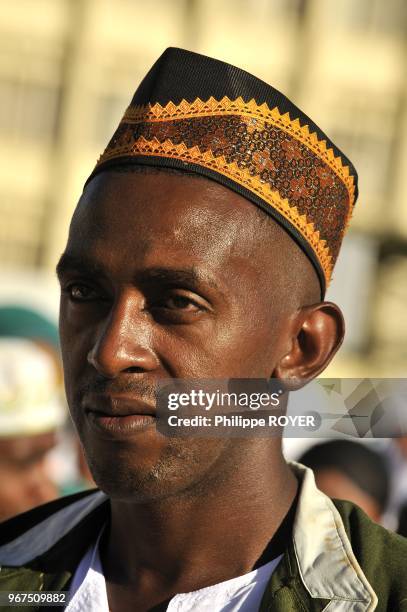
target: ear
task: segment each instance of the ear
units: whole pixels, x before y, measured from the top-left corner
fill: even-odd
[[[289,326],[289,350],[283,354],[273,373],[273,377],[282,380],[287,390],[293,390],[298,389],[317,376],[326,368],[342,343],[344,335],[345,327],[343,316],[338,306],[329,302],[323,302],[315,305],[305,307],[299,310],[291,320]]]

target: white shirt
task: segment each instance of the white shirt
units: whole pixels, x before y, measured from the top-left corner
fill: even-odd
[[[296,565],[292,571],[298,572],[298,579],[312,598],[329,600],[328,608],[336,611],[359,612],[363,610],[375,610],[378,604],[378,598],[357,560],[340,513],[332,501],[316,488],[313,471],[294,462],[290,462],[290,466],[300,483],[300,490],[290,545],[295,547]],[[78,537],[83,537],[83,531],[79,532],[77,527],[94,517],[100,525],[100,518],[94,514],[104,507],[102,516],[106,516],[108,511],[106,494],[96,490],[81,498],[76,498],[28,528],[0,546],[0,584],[9,584],[10,568],[14,568],[11,575],[19,575],[19,568],[42,555],[46,563],[49,550],[66,550],[65,537],[72,537],[72,555],[78,544]],[[89,606],[70,607],[70,610],[95,610],[96,595],[105,594],[106,588],[103,578],[101,591],[96,584],[95,593],[88,594]],[[76,584],[82,589],[90,564],[83,562],[82,569],[86,574],[77,573]],[[240,601],[240,612],[256,605],[242,595]],[[33,582],[37,585],[41,575],[41,586],[47,576],[33,572]],[[226,602],[233,608],[223,606],[223,612],[235,610],[233,599]],[[225,586],[221,584],[211,588],[213,593]],[[290,593],[292,588],[287,584],[287,588]],[[176,596],[178,601],[183,598]]]
[[[259,609],[261,600],[268,581],[283,555],[280,556],[257,569],[246,574],[193,592],[178,594],[171,599],[167,608],[167,612],[189,612],[193,611],[206,612],[254,612]],[[95,544],[88,549],[78,566],[71,585],[70,594],[72,598],[66,608],[66,612],[109,612],[106,585],[99,554],[100,534]]]

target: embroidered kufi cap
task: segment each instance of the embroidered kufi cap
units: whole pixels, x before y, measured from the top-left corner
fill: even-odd
[[[176,48],[169,48],[158,59],[139,86],[115,133],[88,180],[104,169],[117,165],[134,164],[175,168],[201,174],[230,188],[263,209],[285,228],[306,253],[316,269],[324,296],[357,196],[357,174],[352,164],[318,127],[284,95],[269,85],[248,73],[231,65],[202,55]]]

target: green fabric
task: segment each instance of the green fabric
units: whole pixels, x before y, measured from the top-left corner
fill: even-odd
[[[407,612],[407,539],[387,531],[374,523],[358,508],[349,502],[335,501],[336,506],[342,518],[345,529],[351,542],[354,553],[366,576],[378,597],[376,612]],[[77,565],[86,549],[93,541],[108,515],[107,502],[88,516],[49,551],[25,567],[17,568],[0,568],[0,591],[68,590],[70,581]],[[324,609],[330,600],[311,598],[300,578],[293,545],[291,540],[281,562],[273,574],[265,591],[259,612],[318,612]],[[6,612],[15,612],[17,608],[1,608]],[[44,610],[43,608],[30,607],[30,612]]]
[[[24,591],[28,592],[39,591],[54,591],[56,592],[69,590],[67,586],[71,578],[71,573],[65,572],[55,574],[36,571],[26,568],[0,568],[0,591]],[[44,606],[0,606],[1,612],[15,612],[19,610],[26,612],[32,612],[36,610],[43,612],[48,608]],[[61,608],[54,606],[47,609],[55,612]]]
[[[259,612],[296,612],[300,611],[309,612],[318,612],[324,609],[330,600],[324,599],[315,599],[311,597],[305,588],[302,582],[299,574],[294,552],[292,541],[283,558],[277,568],[274,572],[264,592]]]
[[[378,604],[375,612],[394,611],[407,612],[407,539],[383,528],[370,520],[364,512],[350,502],[333,500],[341,516],[346,531],[351,542],[354,553],[368,580],[378,596]]]
[[[374,612],[407,612],[407,539],[386,530],[369,519],[361,509],[349,502],[333,500],[340,514],[354,553],[362,569],[378,598],[378,604]],[[259,612],[281,612],[302,611],[316,612],[324,609],[330,600],[311,598],[300,578],[294,552],[294,548],[291,542],[280,564],[274,573],[265,591]]]
[[[56,348],[59,348],[59,339],[57,326],[47,318],[41,314],[28,308],[16,305],[0,306],[0,337],[17,337],[45,342]]]

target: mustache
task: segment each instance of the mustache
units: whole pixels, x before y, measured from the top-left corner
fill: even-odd
[[[151,381],[147,381],[142,379],[136,379],[132,376],[126,377],[125,374],[122,378],[114,379],[109,379],[99,376],[83,384],[78,391],[78,398],[82,401],[85,396],[90,393],[99,394],[110,394],[114,395],[127,394],[131,394],[144,400],[148,400],[152,402],[156,400],[157,384]]]

